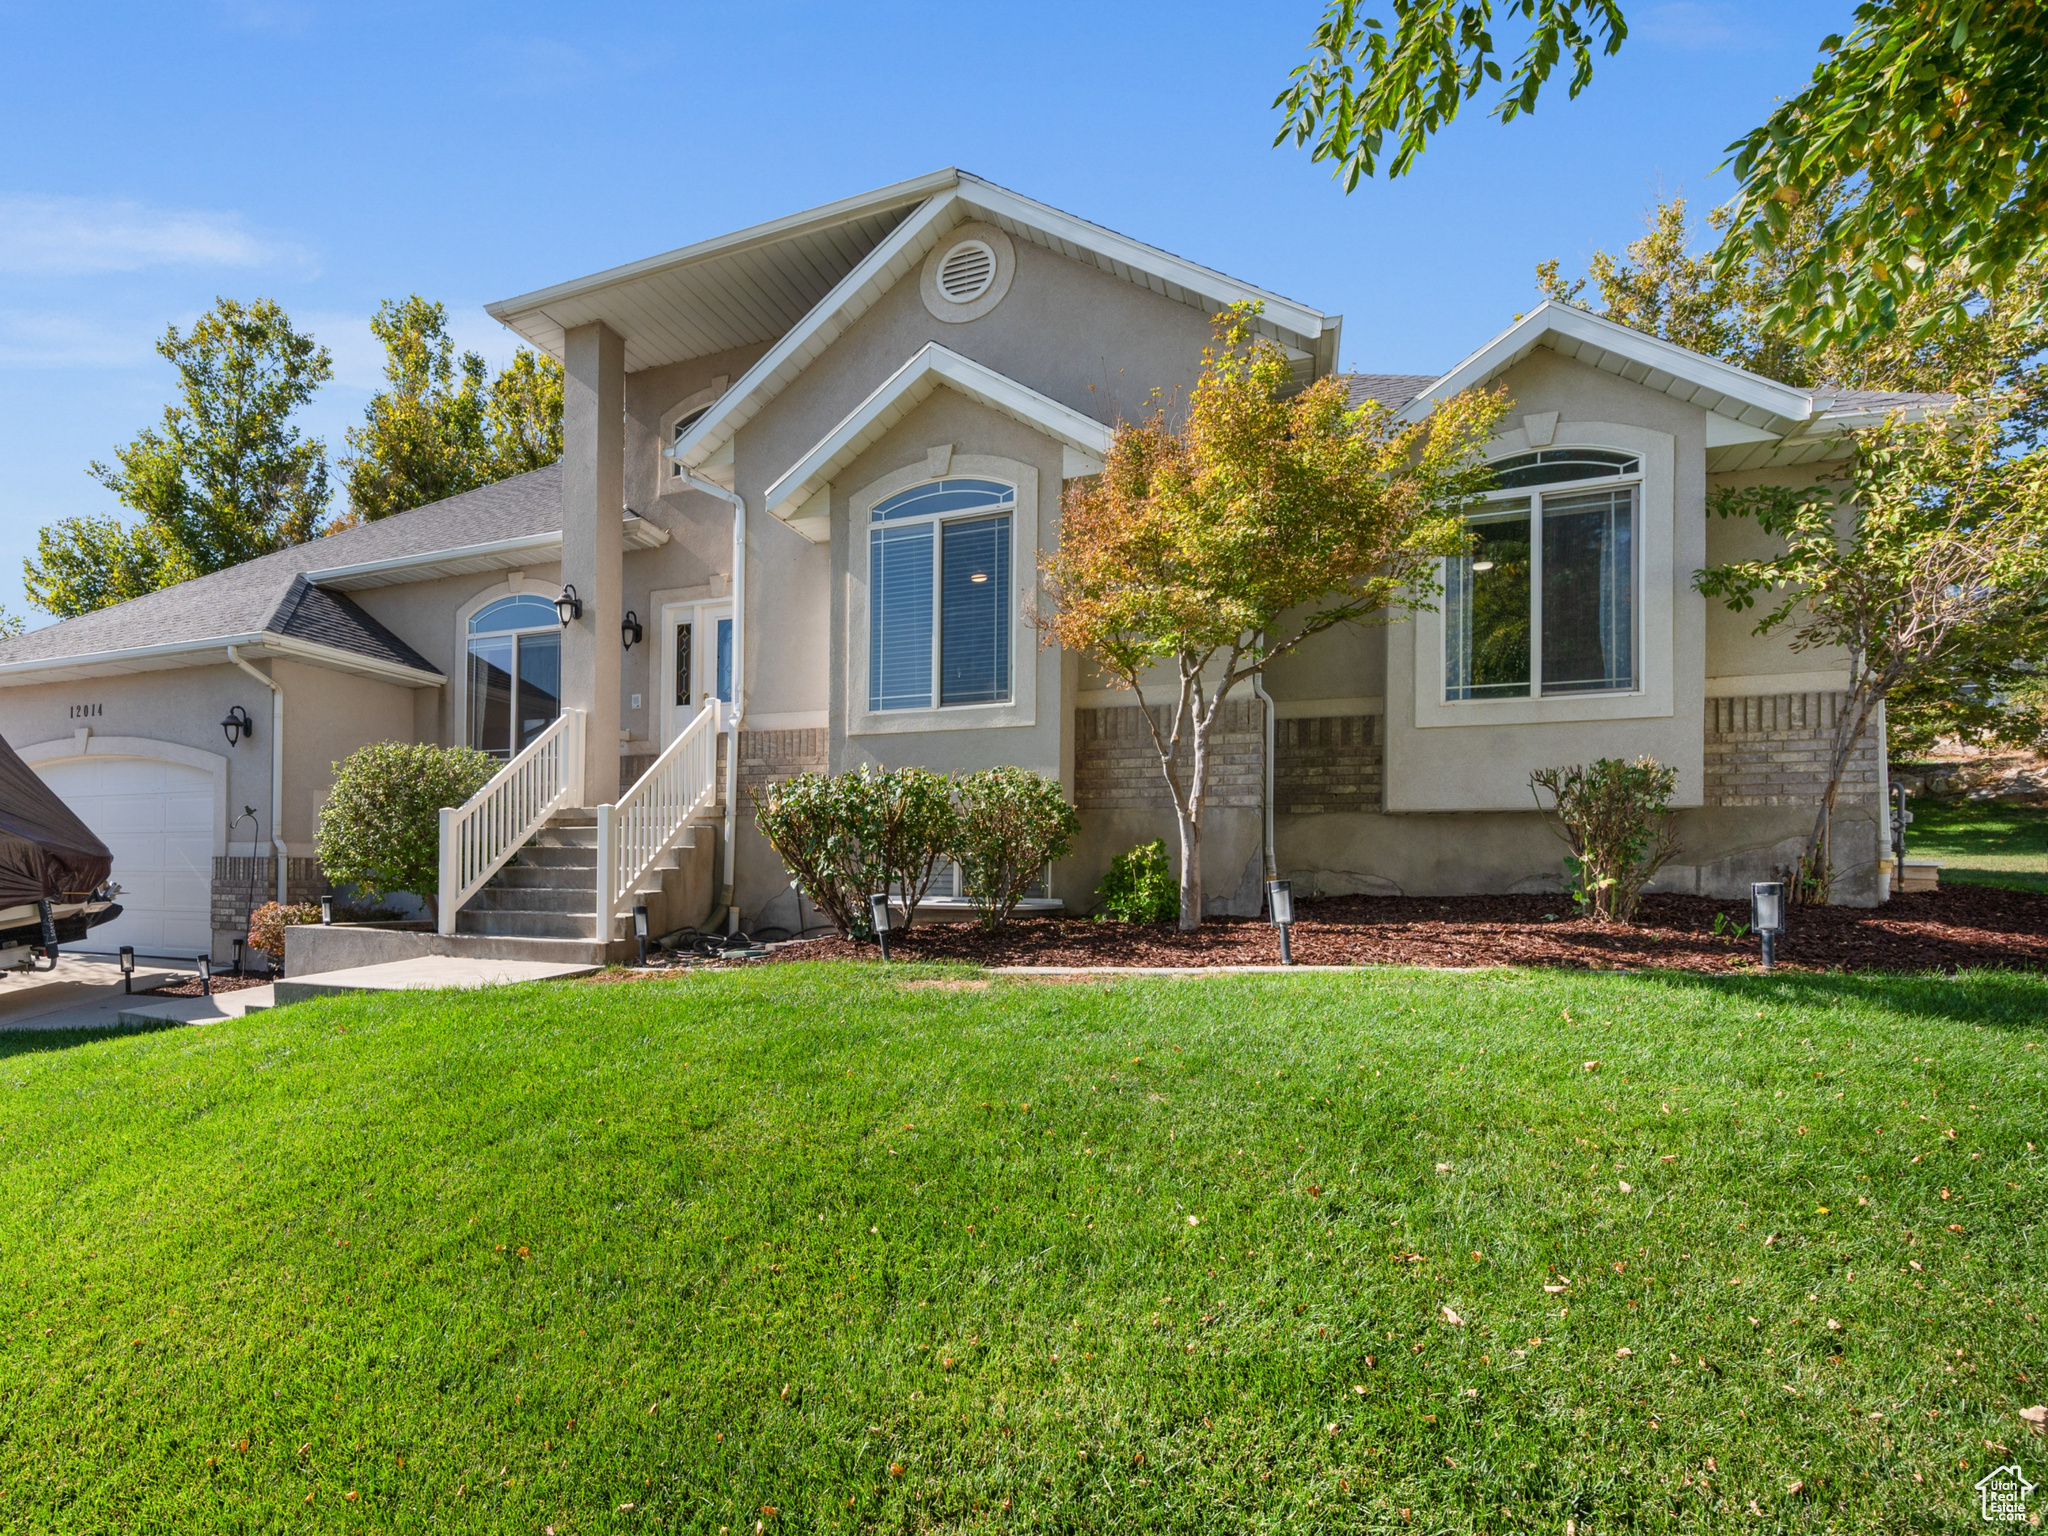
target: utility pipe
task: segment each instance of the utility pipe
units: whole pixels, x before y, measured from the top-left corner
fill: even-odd
[[[270,690],[273,698],[273,713],[271,731],[272,768],[271,797],[273,844],[276,857],[276,900],[281,906],[287,902],[287,846],[282,836],[284,781],[284,696],[280,685],[245,659],[235,645],[228,645],[227,656],[233,664]]]
[[[682,466],[682,478],[691,487],[729,503],[734,508],[732,577],[733,615],[732,707],[728,723],[728,739],[723,890],[720,897],[727,909],[728,934],[739,932],[739,914],[734,905],[737,813],[737,767],[745,702],[745,600],[747,507],[743,496]]]

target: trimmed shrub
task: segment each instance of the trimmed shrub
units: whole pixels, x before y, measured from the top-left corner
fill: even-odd
[[[926,896],[955,832],[956,820],[947,777],[922,768],[877,771],[864,767],[835,776],[803,774],[765,788],[756,795],[756,823],[783,861],[797,888],[831,919],[841,936],[864,939],[874,936],[868,896],[887,889],[905,902],[904,928],[911,925],[916,904]]]
[[[1096,893],[1101,900],[1098,918],[1130,922],[1157,923],[1177,921],[1180,909],[1180,893],[1163,840],[1156,839],[1115,857]]]
[[[1677,770],[1644,757],[1638,760],[1600,759],[1592,764],[1540,769],[1531,775],[1532,794],[1545,790],[1554,797],[1547,819],[1570,851],[1565,862],[1570,893],[1582,912],[1601,922],[1632,922],[1645,884],[1680,848],[1671,824],[1670,798],[1676,786]]]
[[[271,901],[258,906],[252,913],[247,939],[250,947],[267,955],[275,967],[282,967],[285,951],[285,930],[288,926],[319,923],[320,910],[316,904],[286,904]]]
[[[966,775],[954,781],[959,826],[950,852],[962,871],[967,895],[987,929],[1006,922],[1031,883],[1040,877],[1046,865],[1067,855],[1078,827],[1078,815],[1062,796],[1058,783],[1041,774],[1005,765]]]
[[[438,916],[439,856],[438,810],[462,804],[484,786],[503,766],[490,756],[472,749],[389,742],[364,746],[337,765],[334,785],[320,817],[317,845],[321,868],[333,884],[351,886],[372,902],[392,892],[409,892],[421,898],[430,912]]]

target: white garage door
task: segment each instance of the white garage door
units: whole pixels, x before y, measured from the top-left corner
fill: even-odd
[[[109,952],[122,945],[132,945],[140,955],[193,956],[210,949],[210,893],[215,789],[211,775],[197,768],[155,760],[95,756],[36,766],[41,777],[109,848],[113,856],[113,879],[121,885],[122,916],[93,930],[75,949]]]

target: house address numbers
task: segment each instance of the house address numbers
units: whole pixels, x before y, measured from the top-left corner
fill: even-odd
[[[103,703],[76,703],[69,706],[69,718],[76,720],[81,719],[99,717],[103,715]]]

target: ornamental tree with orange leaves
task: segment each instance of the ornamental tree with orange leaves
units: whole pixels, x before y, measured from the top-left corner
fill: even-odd
[[[1462,512],[1486,488],[1481,453],[1506,407],[1505,395],[1471,391],[1441,403],[1424,423],[1402,423],[1376,401],[1350,409],[1344,382],[1329,376],[1294,394],[1289,362],[1279,346],[1251,335],[1256,306],[1240,305],[1220,315],[1182,423],[1171,426],[1163,406],[1144,422],[1119,424],[1101,474],[1068,486],[1058,547],[1042,561],[1050,608],[1040,622],[1048,640],[1087,655],[1134,693],[1150,729],[1176,817],[1180,851],[1180,928],[1193,930],[1202,919],[1201,842],[1209,787],[1211,734],[1222,703],[1272,661],[1337,625],[1383,623],[1430,603],[1439,591],[1436,560],[1461,553],[1468,542]]]

